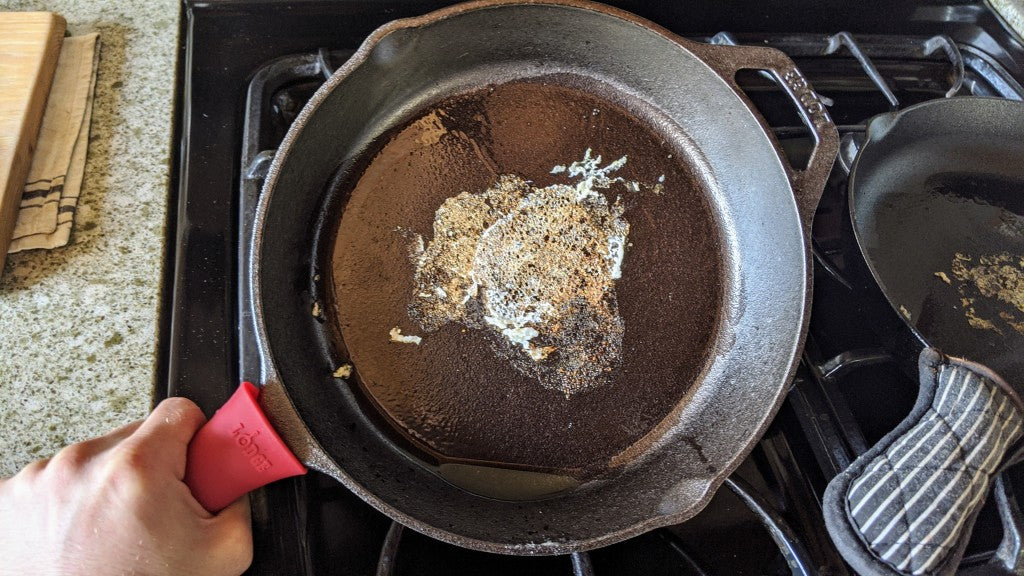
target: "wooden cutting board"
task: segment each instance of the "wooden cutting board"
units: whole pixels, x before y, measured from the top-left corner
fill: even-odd
[[[0,274],[4,263],[16,219],[22,191],[29,168],[47,98],[54,74],[66,25],[65,20],[60,15],[44,12],[0,12]]]

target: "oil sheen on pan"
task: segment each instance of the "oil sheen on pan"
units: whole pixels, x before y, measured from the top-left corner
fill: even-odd
[[[560,75],[495,85],[443,100],[376,142],[362,168],[348,178],[332,259],[333,316],[361,391],[398,432],[433,459],[566,474],[582,480],[605,473],[616,456],[642,440],[687,394],[707,364],[717,328],[722,297],[721,240],[708,189],[684,150],[666,141],[649,123],[614,101],[612,89],[571,76]]]

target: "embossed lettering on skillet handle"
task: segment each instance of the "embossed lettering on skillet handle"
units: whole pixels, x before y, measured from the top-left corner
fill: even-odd
[[[793,187],[805,232],[809,234],[812,219],[837,153],[839,144],[839,136],[825,106],[808,81],[785,54],[773,48],[749,46],[725,46],[701,44],[679,39],[682,45],[696,54],[727,81],[753,111],[775,145],[786,169]],[[735,78],[738,70],[766,70],[793,102],[803,122],[809,130],[815,144],[806,168],[797,170],[790,166],[769,126],[739,86]]]

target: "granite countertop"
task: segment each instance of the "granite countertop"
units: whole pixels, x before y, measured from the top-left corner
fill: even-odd
[[[0,9],[17,11],[46,10],[65,16],[70,36],[99,31],[101,47],[86,171],[70,245],[50,251],[32,251],[9,255],[0,283],[0,476],[10,475],[32,460],[50,456],[65,444],[92,437],[144,416],[151,407],[154,385],[158,305],[160,296],[172,131],[172,115],[180,6],[177,0],[1,0]]]

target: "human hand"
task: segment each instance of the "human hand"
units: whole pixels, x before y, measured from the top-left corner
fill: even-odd
[[[124,426],[104,436],[66,447],[51,459],[32,463],[10,479],[0,480],[0,574],[107,575],[241,575],[251,562],[252,546],[248,499],[243,497],[215,516],[203,509],[183,482],[188,443],[206,419],[196,405],[185,398],[170,398],[160,403],[147,419]]]

